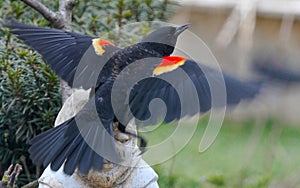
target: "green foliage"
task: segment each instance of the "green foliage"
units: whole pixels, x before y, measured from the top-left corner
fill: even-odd
[[[254,120],[250,120],[238,122],[227,119],[224,120],[222,128],[215,141],[208,150],[203,153],[198,152],[199,144],[208,121],[208,116],[202,118],[193,137],[185,147],[177,155],[166,161],[153,167],[159,175],[159,182],[162,187],[175,187],[182,188],[186,187],[223,188],[263,188],[277,185],[280,187],[291,187],[299,186],[298,181],[296,186],[295,175],[299,170],[300,163],[299,156],[300,128],[296,125],[291,125],[274,118],[268,119],[264,122],[259,119],[258,123]],[[145,136],[149,142],[149,146],[157,144],[165,140],[168,136],[174,132],[174,127],[171,123],[157,128],[154,135],[150,134]],[[162,156],[151,156],[155,159]],[[184,131],[180,134],[187,134]],[[261,134],[257,135],[257,132],[261,132]]]
[[[42,171],[39,166],[34,166],[30,160],[29,155],[27,151],[29,147],[29,140],[38,134],[52,127],[56,116],[61,106],[61,97],[59,93],[59,79],[43,61],[39,55],[14,37],[10,35],[7,29],[1,27],[0,32],[0,137],[0,177],[8,166],[12,163],[20,163],[29,170],[24,174],[24,170],[19,177],[18,185],[23,185],[37,178]],[[117,44],[121,46],[128,45],[135,42],[150,31],[150,25],[135,25],[128,27],[124,26],[129,23],[134,23],[140,21],[153,21],[158,20],[165,21],[174,9],[174,5],[168,1],[158,1],[148,0],[144,1],[130,0],[119,0],[115,1],[105,0],[79,0],[75,6],[73,12],[72,31],[112,39]],[[23,23],[46,27],[52,26],[37,12],[20,1],[10,0],[2,0],[0,3],[0,18],[13,18]],[[58,9],[58,0],[54,1],[41,0],[46,6],[55,11]],[[131,32],[134,28],[139,30]],[[134,38],[134,33],[137,38]]]
[[[200,187],[200,182],[196,180],[183,176],[181,176],[175,173],[167,172],[163,169],[159,167],[154,167],[156,172],[160,175],[159,176],[158,183],[160,187],[167,188],[181,188],[187,187],[192,188],[196,188]]]
[[[31,173],[26,175],[22,173],[19,179],[19,184],[23,184],[36,178],[36,168],[31,162],[27,152],[29,145],[29,140],[45,130],[51,128],[61,105],[61,97],[59,93],[59,80],[46,64],[42,62],[41,58],[34,52],[12,41],[11,37],[6,30],[1,30],[0,36],[1,40],[0,55],[1,53],[0,64],[0,138],[0,164],[2,172],[12,163],[19,163],[28,168]]]
[[[113,1],[109,0],[91,0],[93,1],[84,0],[82,1],[78,1],[78,3],[74,10],[72,28],[79,32],[107,38],[113,41],[120,46],[123,47],[136,42],[141,38],[135,39],[135,37],[141,37],[145,35],[149,32],[149,25],[142,26],[133,23],[148,21],[151,26],[150,20],[153,22],[158,21],[166,21],[169,16],[174,12],[176,5],[171,0],[158,1],[146,0],[148,1],[128,0],[117,0]],[[128,28],[128,24],[133,26]]]
[[[223,174],[217,173],[219,174],[213,174],[207,177],[205,181],[210,183],[216,186],[224,186],[225,184],[225,178]]]

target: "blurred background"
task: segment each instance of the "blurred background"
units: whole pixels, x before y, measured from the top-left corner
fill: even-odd
[[[300,51],[300,0],[187,0],[175,1],[163,0],[159,1],[145,0],[141,1],[131,0],[119,0],[115,1],[103,0],[98,1],[79,0],[74,7],[71,27],[73,31],[108,38],[121,46],[125,46],[136,42],[152,29],[146,25],[138,29],[139,37],[127,37],[132,35],[124,25],[141,21],[164,21],[176,24],[191,23],[190,31],[196,34],[207,46],[216,58],[223,71],[240,79],[262,79],[269,84],[254,101],[243,102],[233,109],[229,108],[221,130],[213,145],[203,153],[198,152],[199,144],[208,120],[208,115],[203,115],[197,131],[187,146],[173,158],[153,167],[159,175],[160,187],[300,187],[300,152],[299,148],[300,138]],[[19,187],[38,178],[44,167],[32,165],[27,152],[29,140],[39,133],[52,127],[56,116],[61,106],[61,98],[59,90],[59,80],[38,54],[9,34],[7,29],[1,27],[0,32],[0,138],[0,177],[10,164],[20,163],[24,168],[18,180]],[[0,19],[11,17],[23,23],[47,27],[52,27],[41,15],[20,1],[4,0],[0,2]],[[150,145],[162,141],[170,135],[176,127],[169,124],[160,127],[153,134],[147,135]],[[192,52],[201,54],[197,61],[210,65],[208,53],[201,53],[203,48],[191,42],[190,47]],[[53,10],[57,10],[59,2],[42,0],[44,4]],[[185,43],[184,38],[180,38],[178,48]]]
[[[255,116],[268,116],[269,114],[293,123],[299,123],[300,119],[299,112],[299,104],[295,101],[299,101],[300,88],[296,85],[299,80],[300,66],[299,62],[300,55],[299,51],[300,39],[299,35],[300,27],[299,19],[300,15],[300,1],[294,0],[258,0],[228,1],[216,0],[212,1],[200,0],[183,0],[180,7],[171,20],[175,23],[190,22],[191,26],[190,30],[201,38],[213,53],[224,71],[245,79],[260,77],[269,77],[276,81],[279,87],[274,88],[270,91],[274,97],[267,97],[262,99],[263,106],[267,105],[267,109],[261,109],[258,105],[255,109]],[[283,71],[280,73],[269,74],[276,69]],[[197,46],[191,46],[192,49],[197,50]],[[282,79],[275,79],[279,76]],[[252,116],[248,111],[247,115]]]
[[[214,144],[205,153],[199,153],[198,148],[205,126],[206,117],[201,118],[204,126],[199,126],[199,130],[185,149],[171,160],[159,166],[164,173],[166,168],[170,169],[167,175],[174,173],[174,186],[182,176],[191,178],[195,184],[189,186],[210,187],[300,187],[299,177],[300,167],[300,154],[298,149],[300,124],[300,87],[299,83],[300,69],[300,34],[300,1],[294,0],[212,0],[182,0],[176,12],[171,18],[171,22],[179,24],[185,22],[191,22],[191,31],[201,38],[216,58],[222,70],[241,79],[263,79],[269,83],[259,96],[251,102],[243,102],[233,109],[228,109],[226,118],[219,134]],[[189,42],[191,50],[202,55],[197,60],[206,64],[210,64],[208,53],[201,53],[202,48],[195,42]],[[185,40],[180,40],[179,47],[184,45]],[[179,171],[181,175],[175,176]]]

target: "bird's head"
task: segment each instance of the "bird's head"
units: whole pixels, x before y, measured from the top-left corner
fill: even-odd
[[[174,50],[177,40],[179,35],[188,28],[190,24],[182,24],[184,25],[174,26],[168,26],[160,28],[146,36],[141,42],[142,43],[149,48],[152,48],[163,56],[167,56],[171,54]]]

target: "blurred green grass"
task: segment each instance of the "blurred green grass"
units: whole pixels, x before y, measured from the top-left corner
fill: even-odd
[[[201,120],[194,135],[190,141],[176,156],[165,162],[154,166],[154,168],[159,175],[159,183],[161,187],[234,187],[273,187],[276,185],[280,187],[300,187],[300,152],[299,148],[300,138],[300,127],[290,125],[271,118],[266,120],[250,120],[239,122],[228,119],[225,119],[221,130],[212,146],[206,151],[202,153],[198,152],[199,144],[207,123],[207,117],[201,118]],[[150,145],[156,144],[162,141],[170,135],[176,127],[171,124],[159,126],[156,130],[149,134],[144,134]],[[162,156],[152,156],[156,158]]]

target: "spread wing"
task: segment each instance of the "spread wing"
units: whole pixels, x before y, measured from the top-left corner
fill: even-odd
[[[97,85],[96,81],[100,72],[113,53],[119,49],[111,43],[107,41],[103,43],[102,39],[95,39],[95,37],[88,36],[56,29],[38,27],[22,24],[16,21],[10,21],[4,25],[13,30],[9,31],[14,34],[26,44],[30,46],[42,55],[42,56],[58,76],[59,76],[64,80],[72,87],[82,87],[86,89],[91,87]],[[100,49],[100,53],[96,53],[99,51]]]
[[[191,60],[184,60],[184,62],[178,60],[176,66],[171,63],[161,63],[153,69],[151,66],[154,75],[144,79],[135,84],[132,89],[129,96],[129,105],[132,113],[137,119],[142,120],[144,125],[154,124],[159,123],[162,119],[165,123],[177,120],[185,116],[190,116],[202,112],[206,112],[212,108],[238,104],[243,99],[249,99],[254,97],[259,91],[262,85],[260,82],[253,81],[249,82],[241,81],[214,69]],[[156,98],[160,98],[164,102],[165,106],[162,106],[159,101],[151,101]]]

